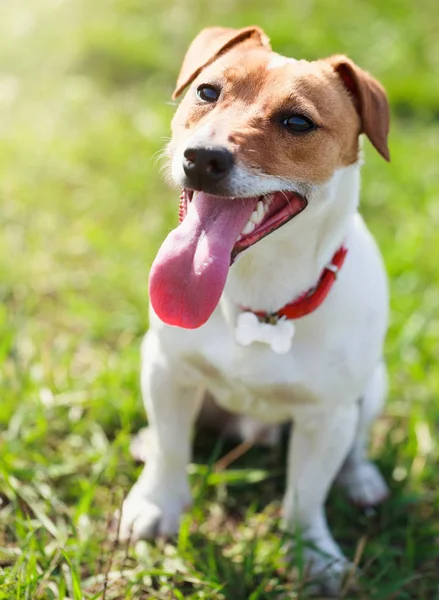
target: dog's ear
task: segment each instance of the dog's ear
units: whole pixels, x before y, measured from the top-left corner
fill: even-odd
[[[361,120],[363,133],[365,133],[378,152],[388,161],[390,161],[390,155],[388,147],[388,137],[390,117],[388,99],[385,91],[381,84],[368,73],[355,65],[351,60],[344,56],[337,55],[326,59],[338,75],[351,96]]]
[[[252,45],[270,48],[269,39],[259,27],[255,26],[251,26],[241,29],[236,29],[217,27],[207,28],[201,31],[191,44],[185,56],[177,81],[176,88],[171,98],[176,99],[183,91],[198,75],[203,69],[214,61],[222,54],[239,44],[245,42]]]

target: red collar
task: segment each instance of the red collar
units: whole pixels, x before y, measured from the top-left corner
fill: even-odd
[[[334,283],[347,255],[347,248],[341,246],[335,253],[330,263],[325,266],[323,270],[317,285],[306,292],[290,303],[286,305],[274,313],[268,313],[261,311],[253,311],[247,308],[242,308],[243,311],[253,312],[262,322],[274,324],[279,320],[283,318],[291,320],[303,317],[315,311],[321,305],[328,295]]]

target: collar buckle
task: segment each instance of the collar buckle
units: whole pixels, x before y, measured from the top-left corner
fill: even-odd
[[[325,268],[326,270],[331,272],[334,274],[334,278],[337,279],[340,270],[340,266],[337,265],[333,263],[328,263]]]
[[[273,326],[277,324],[279,322],[280,318],[279,314],[277,313],[265,313],[261,314],[256,315],[258,319],[259,322],[269,324]]]

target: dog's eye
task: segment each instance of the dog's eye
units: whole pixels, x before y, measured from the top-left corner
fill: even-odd
[[[300,115],[294,115],[282,120],[282,124],[286,127],[293,132],[306,132],[316,128],[316,126],[312,120],[304,116]]]
[[[218,99],[220,94],[219,90],[214,87],[214,86],[203,84],[197,88],[196,93],[197,96],[201,101],[210,103],[214,102]]]

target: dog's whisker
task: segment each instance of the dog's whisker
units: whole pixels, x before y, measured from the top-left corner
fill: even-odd
[[[154,160],[154,164],[156,165],[161,159],[166,158],[167,158],[167,152],[166,148],[164,149],[160,149],[150,156],[150,160]]]
[[[283,195],[286,201],[291,208],[291,203],[290,199],[285,191],[283,191],[279,192]]]

